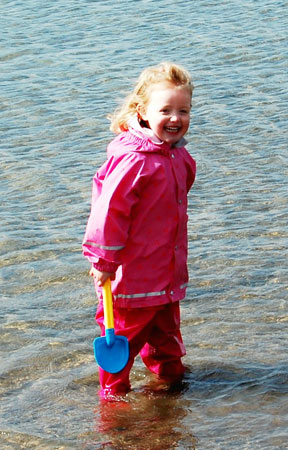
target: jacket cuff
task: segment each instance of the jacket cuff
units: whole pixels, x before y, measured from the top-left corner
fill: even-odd
[[[101,258],[98,259],[100,260],[96,263],[93,263],[93,267],[97,270],[103,272],[107,272],[112,273],[116,272],[117,268],[118,268],[119,264],[113,262],[107,261]]]

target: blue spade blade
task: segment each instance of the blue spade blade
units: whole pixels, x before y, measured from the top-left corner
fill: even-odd
[[[107,372],[112,373],[117,373],[121,371],[126,365],[128,361],[129,357],[129,346],[128,339],[124,336],[119,336],[114,334],[114,329],[107,329],[105,337],[99,337],[94,340],[94,352],[95,358],[100,367]]]

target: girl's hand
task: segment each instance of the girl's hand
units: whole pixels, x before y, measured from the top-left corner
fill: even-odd
[[[103,272],[99,271],[92,266],[90,270],[89,275],[93,277],[96,281],[98,286],[103,286],[105,282],[108,278],[114,279],[116,274],[108,272]]]

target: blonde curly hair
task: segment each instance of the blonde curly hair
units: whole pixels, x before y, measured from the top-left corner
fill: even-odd
[[[128,123],[133,116],[139,112],[139,108],[145,108],[149,100],[150,90],[152,85],[164,82],[170,83],[176,86],[187,87],[190,91],[192,98],[193,86],[190,75],[182,66],[173,63],[163,62],[158,65],[146,68],[140,75],[132,93],[125,98],[123,105],[108,117],[111,122],[110,130],[117,134],[128,130]]]

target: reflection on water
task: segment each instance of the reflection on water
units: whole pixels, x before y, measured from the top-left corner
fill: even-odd
[[[84,1],[77,2],[27,0],[4,2],[0,19],[3,46],[0,50],[1,207],[0,250],[1,288],[0,449],[148,449],[247,450],[286,449],[288,440],[287,295],[287,35],[287,6],[285,2],[219,1],[178,2],[144,0],[139,2]],[[167,58],[183,64],[191,71],[195,85],[189,147],[198,164],[198,176],[189,199],[189,261],[190,283],[186,299],[182,304],[182,329],[187,352],[184,362],[188,369],[183,384],[176,389],[155,380],[137,359],[131,376],[133,389],[120,403],[101,404],[97,394],[99,385],[92,343],[99,331],[94,321],[96,301],[86,262],[81,254],[81,242],[89,212],[92,176],[105,157],[106,146],[111,138],[106,118],[143,68]]]
[[[112,449],[138,448],[140,449],[151,448],[160,449],[166,448],[177,449],[181,444],[185,448],[195,448],[196,440],[189,427],[183,427],[183,420],[188,413],[187,404],[183,398],[174,395],[172,402],[171,395],[167,395],[167,390],[163,390],[139,392],[130,396],[129,401],[109,404],[100,404],[97,410],[95,410],[95,431],[98,441],[100,432],[102,443]]]

